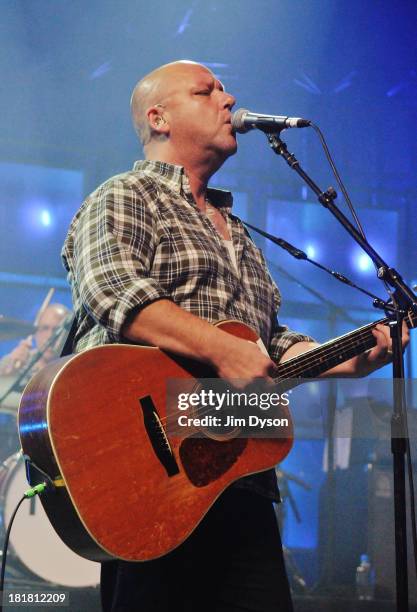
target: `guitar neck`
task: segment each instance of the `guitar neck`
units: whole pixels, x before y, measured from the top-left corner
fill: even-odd
[[[314,378],[331,368],[371,348],[376,345],[376,340],[372,333],[373,328],[378,324],[387,324],[389,320],[388,317],[366,325],[362,327],[323,344],[303,354],[289,360],[279,365],[279,374],[277,382],[281,379],[302,378]]]

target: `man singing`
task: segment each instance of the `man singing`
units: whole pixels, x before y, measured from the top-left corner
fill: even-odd
[[[63,259],[69,275],[78,327],[74,348],[77,352],[100,344],[126,342],[151,345],[210,364],[221,378],[253,381],[260,377],[269,379],[275,364],[317,346],[310,337],[287,330],[276,321],[281,297],[268,272],[262,255],[247,235],[240,220],[231,214],[232,198],[228,192],[208,188],[209,179],[238,148],[231,124],[231,109],[236,102],[208,68],[194,62],[181,61],[164,65],[143,78],[135,87],[131,101],[133,122],[144,149],[145,161],[136,162],[132,170],[109,179],[87,198],[72,222],[63,250]],[[273,470],[239,480],[220,497],[187,541],[164,557],[141,563],[117,561],[102,564],[102,598],[105,611],[165,612],[169,610],[224,612],[242,611],[283,612],[293,610],[272,502],[279,498]],[[372,350],[339,366],[331,373],[342,375],[363,375],[389,362],[390,342],[388,331],[378,325],[374,332],[377,343]],[[256,345],[222,331],[210,324],[225,319],[238,319],[256,330],[268,349],[269,357]]]

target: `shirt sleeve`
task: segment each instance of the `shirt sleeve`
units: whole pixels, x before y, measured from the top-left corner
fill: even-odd
[[[155,211],[151,211],[149,194],[144,190],[143,195],[131,186],[127,186],[119,179],[113,179],[104,185],[91,199],[83,209],[74,232],[73,251],[73,281],[77,284],[83,306],[96,322],[105,327],[112,341],[119,341],[122,335],[121,330],[129,314],[135,309],[139,309],[152,302],[163,298],[170,299],[169,295],[151,275],[152,262],[157,240]]]
[[[281,361],[283,354],[293,345],[299,342],[316,342],[316,340],[310,336],[290,330],[287,326],[279,324],[276,313],[273,321],[271,338],[269,346],[269,354],[272,360],[277,363]],[[275,300],[276,300],[277,312],[281,303],[281,296],[277,286],[276,286],[274,282],[276,295]]]
[[[277,363],[279,363],[284,353],[293,345],[299,342],[316,342],[316,340],[310,336],[292,331],[287,326],[278,324],[278,321],[270,343],[269,352],[271,359]]]

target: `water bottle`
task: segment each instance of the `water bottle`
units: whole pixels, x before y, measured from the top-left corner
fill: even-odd
[[[362,554],[360,558],[360,564],[356,570],[356,592],[358,600],[372,600],[374,595],[374,571],[371,565],[368,555]]]

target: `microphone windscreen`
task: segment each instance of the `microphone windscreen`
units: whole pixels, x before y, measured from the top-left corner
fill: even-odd
[[[241,108],[234,112],[232,116],[232,120],[231,122],[233,131],[240,133],[246,133],[251,129],[250,126],[246,126],[244,122],[244,117],[249,111],[246,109]]]

